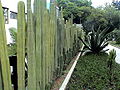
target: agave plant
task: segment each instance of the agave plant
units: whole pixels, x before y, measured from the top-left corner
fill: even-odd
[[[107,36],[110,34],[109,29],[110,28],[104,28],[106,29],[102,30],[101,31],[100,26],[96,32],[94,29],[94,27],[91,32],[86,35],[86,40],[83,40],[80,36],[79,38],[88,50],[93,53],[97,53],[98,54],[100,52],[105,51],[103,50],[108,44],[107,40],[108,42]]]

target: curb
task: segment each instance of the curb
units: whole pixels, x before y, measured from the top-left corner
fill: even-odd
[[[66,87],[70,79],[76,65],[78,60],[82,53],[80,52],[77,57],[75,61],[67,75],[60,88],[58,89],[61,90],[65,90]],[[81,50],[83,50],[84,46],[82,46]]]

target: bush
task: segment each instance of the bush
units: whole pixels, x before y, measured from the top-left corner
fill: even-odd
[[[110,73],[110,68],[108,63],[109,59],[107,58],[108,56],[107,54],[101,53],[99,55],[93,54],[88,55],[81,57],[77,64],[77,65],[68,85],[67,90],[119,90],[120,88],[120,67],[117,63],[116,64],[114,60],[113,62],[113,66],[111,71]],[[110,75],[111,73],[112,71],[112,75]],[[110,78],[111,76],[111,80],[110,82]]]

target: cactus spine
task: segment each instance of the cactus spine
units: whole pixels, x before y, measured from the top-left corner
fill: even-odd
[[[2,73],[2,75],[1,73],[3,85],[4,86],[0,87],[1,89],[4,88],[4,90],[12,90],[11,79],[10,65],[9,62],[7,51],[7,47],[6,43],[7,43],[6,39],[5,24],[3,12],[2,6],[0,1],[0,62],[1,66],[0,64],[1,68],[0,66]]]
[[[25,7],[24,2],[20,1],[18,4],[18,22],[17,23],[18,27],[17,42],[17,68],[18,74],[17,72],[18,76],[18,90],[25,90],[25,29],[26,27],[25,22],[26,24],[25,17]]]

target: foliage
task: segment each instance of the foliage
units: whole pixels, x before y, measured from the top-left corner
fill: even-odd
[[[9,56],[16,55],[17,54],[16,50],[17,48],[16,44],[13,44],[11,43],[7,45],[8,50],[8,54]]]
[[[62,6],[63,10],[63,15],[65,20],[68,20],[71,16],[72,14],[74,18],[74,23],[80,23],[81,19],[80,21],[81,17],[87,17],[83,15],[85,11],[84,10],[85,7],[87,8],[85,10],[88,11],[89,11],[90,7],[91,9],[91,3],[92,5],[91,1],[85,0],[58,0],[58,7],[61,8]],[[86,14],[87,16],[87,11]]]
[[[116,42],[116,44],[120,44],[120,30],[116,29],[117,30],[114,30],[112,34]]]
[[[64,9],[65,5],[63,4],[66,4],[70,2],[75,4],[75,5],[79,7],[84,6],[91,6],[92,3],[91,0],[57,0],[58,5],[59,7],[63,7]]]
[[[115,10],[117,9],[111,5],[106,5],[105,9],[104,7],[105,15],[106,20],[107,18],[108,24],[109,26],[113,27],[113,29],[117,28],[118,30],[120,26],[120,11],[119,10]]]
[[[90,7],[92,4],[91,0],[69,0],[74,3],[79,7],[84,6]]]
[[[16,55],[17,51],[16,48],[17,50],[17,43],[16,45],[17,41],[17,32],[16,28],[13,27],[9,29],[10,35],[11,35],[12,43],[11,43],[7,45],[8,49],[8,54],[9,56]]]
[[[95,8],[91,10],[91,13],[87,16],[85,21],[82,22],[83,26],[85,30],[85,31],[90,32],[92,28],[92,26],[95,26],[95,28],[98,28],[100,25],[103,30],[105,27],[109,27],[109,31],[113,31],[115,28],[119,29],[120,23],[120,19],[119,21],[120,17],[120,11],[116,10],[115,7],[114,7],[111,5],[106,5],[104,8],[102,7]]]
[[[90,14],[87,16],[85,21],[83,21],[83,25],[84,29],[86,32],[90,32],[90,30],[91,32],[93,25],[96,30],[100,25],[102,29],[103,27],[103,30],[106,26],[107,28],[108,22],[104,15],[106,13],[104,11],[99,8],[95,8],[97,9],[92,9]]]
[[[86,37],[86,40],[83,40],[80,36],[79,38],[88,50],[89,50],[93,53],[94,53],[98,54],[99,53],[102,51],[103,51],[103,49],[108,45],[108,41],[107,43],[108,39],[106,39],[107,36],[110,32],[109,33],[107,28],[102,31],[101,31],[99,26],[98,30],[95,31],[93,27],[93,30],[89,33],[88,34]]]
[[[97,29],[100,25],[103,30],[105,27],[109,27],[109,30],[112,31],[116,28],[119,29],[120,25],[120,11],[116,9],[113,5],[107,5],[107,3],[105,7],[92,8],[94,7],[91,6],[92,2],[88,0],[58,0],[58,5],[59,7],[63,7],[63,15],[65,20],[68,20],[71,16],[72,13],[74,18],[73,23],[82,23],[83,27],[85,31],[90,32],[92,28],[93,25],[96,29]]]
[[[17,41],[17,29],[13,27],[12,27],[8,29],[10,30],[9,31],[12,39],[12,43],[16,43]]]
[[[92,54],[84,56],[79,59],[76,67],[71,78],[69,83],[68,84],[68,89],[66,90],[90,90],[88,89],[93,90],[119,90],[120,88],[120,82],[119,84],[120,80],[120,65],[115,62],[114,57],[110,58],[108,58],[107,59],[108,55],[104,53],[102,53],[98,55],[94,54]],[[113,62],[112,67],[112,76],[109,71],[110,71],[110,69],[108,61],[111,60],[111,58]],[[110,76],[112,80],[110,83]],[[111,54],[110,56],[108,57],[111,57]],[[112,55],[113,56],[113,53]]]

